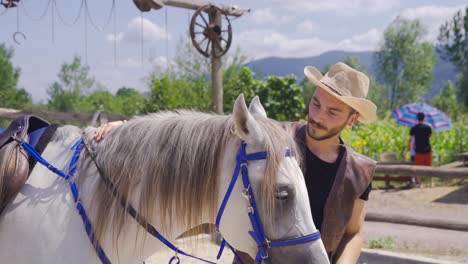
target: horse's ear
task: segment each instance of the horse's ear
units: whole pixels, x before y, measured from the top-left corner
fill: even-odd
[[[254,114],[258,114],[262,116],[267,117],[266,111],[262,105],[258,96],[255,96],[252,100],[249,106],[249,109],[250,113]]]
[[[250,113],[245,102],[243,94],[240,94],[236,100],[234,105],[233,112],[235,131],[238,136],[248,144],[254,144],[259,143],[263,141],[263,135],[259,126],[257,122]]]

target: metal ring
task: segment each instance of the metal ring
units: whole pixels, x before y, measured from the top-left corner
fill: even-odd
[[[170,260],[168,264],[172,264],[174,260],[175,261],[177,261],[173,264],[179,264],[180,262],[180,260],[178,256],[177,255],[177,251],[176,253]]]
[[[23,40],[26,40],[26,35],[23,33],[19,31],[17,31],[13,33],[13,39],[16,44],[20,45],[22,43],[17,40],[17,35],[19,35],[23,37]]]

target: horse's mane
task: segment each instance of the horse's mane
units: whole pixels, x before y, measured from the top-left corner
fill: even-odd
[[[120,203],[119,198],[127,199],[130,197],[135,198],[140,203],[131,205],[136,208],[143,218],[148,219],[158,213],[161,219],[166,219],[164,228],[170,228],[174,225],[187,229],[202,219],[201,212],[208,212],[210,219],[215,219],[218,207],[218,193],[220,169],[226,144],[233,140],[241,141],[233,134],[234,122],[232,116],[209,114],[185,110],[173,112],[162,112],[135,118],[115,129],[95,147],[96,161],[103,173],[115,186],[120,197],[114,197],[108,187],[100,177],[93,199],[96,215],[93,225],[97,238],[101,237],[106,227],[111,225],[118,236],[126,219],[130,217]],[[277,175],[280,163],[284,156],[285,146],[291,147],[297,153],[294,141],[290,135],[278,122],[258,116],[255,117],[265,137],[265,149],[268,153],[265,177],[262,186],[262,194],[267,195],[262,200],[267,202],[264,208],[272,208],[276,187],[276,178],[272,175]],[[87,156],[79,171],[86,171],[87,167],[94,166]]]

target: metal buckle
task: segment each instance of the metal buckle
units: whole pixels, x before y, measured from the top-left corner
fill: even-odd
[[[17,137],[17,133],[16,133],[12,135],[11,138],[19,143],[22,143],[24,140]]]
[[[243,189],[241,195],[242,193],[242,195],[246,200],[250,202],[251,201],[251,197],[249,192],[250,184],[248,187]]]
[[[269,250],[270,247],[271,249],[270,245],[271,241],[269,239],[265,238],[265,244]],[[268,257],[268,254],[267,255]]]
[[[247,208],[248,212],[253,214],[255,211],[253,207],[252,206],[248,206]]]

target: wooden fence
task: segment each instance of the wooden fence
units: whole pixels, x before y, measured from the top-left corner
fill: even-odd
[[[0,118],[9,119],[14,119],[19,116],[24,115],[34,115],[42,118],[46,120],[63,121],[83,121],[88,122],[89,125],[94,126],[98,124],[102,124],[111,121],[129,119],[129,116],[122,115],[116,114],[108,114],[104,112],[88,113],[79,113],[57,112],[47,111],[25,110],[20,110],[12,109],[0,108]]]
[[[456,168],[430,167],[409,165],[382,163],[381,162],[377,164],[376,173],[378,175],[384,175],[392,181],[398,179],[398,176],[409,177],[421,176],[424,177],[455,178],[464,179],[468,179],[468,167]],[[93,114],[81,113],[70,113],[46,111],[16,110],[12,109],[0,108],[0,118],[13,119],[21,115],[25,115],[32,114],[38,116],[47,120],[68,121],[76,120],[89,122],[87,123],[93,126],[111,121],[129,119],[129,116],[114,114],[107,114],[102,112],[98,112]],[[406,179],[408,178],[401,178],[401,180]],[[376,176],[377,178],[382,176]]]

